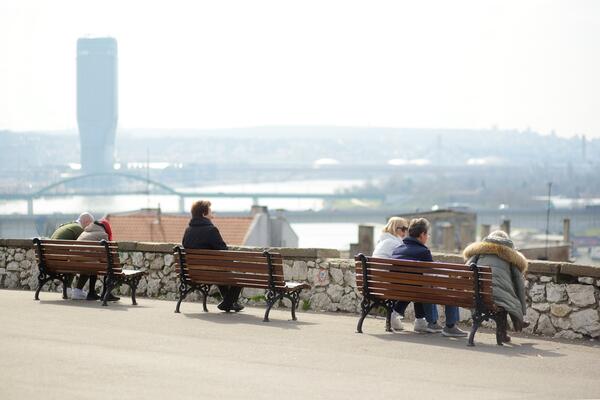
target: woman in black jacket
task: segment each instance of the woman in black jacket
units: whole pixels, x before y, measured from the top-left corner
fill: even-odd
[[[182,239],[183,248],[196,249],[227,250],[227,246],[222,237],[217,227],[213,226],[212,220],[214,216],[211,209],[211,201],[201,200],[193,204],[191,210],[192,217]],[[244,307],[237,302],[241,291],[241,287],[231,286],[218,286],[220,292],[222,296],[223,300],[217,307],[221,310],[228,312],[232,310],[236,312],[241,311]]]

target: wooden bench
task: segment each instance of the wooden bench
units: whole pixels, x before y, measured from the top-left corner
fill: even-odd
[[[190,292],[198,290],[203,294],[203,310],[208,313],[206,302],[211,284],[265,289],[267,306],[264,316],[264,321],[269,322],[269,313],[273,305],[284,298],[288,298],[292,302],[291,311],[292,319],[296,320],[295,311],[298,305],[300,290],[310,288],[309,284],[284,281],[282,257],[279,253],[218,250],[208,250],[186,249],[181,246],[174,246],[174,252],[177,263],[177,271],[180,277],[179,296],[175,311],[179,314],[181,303]]]
[[[38,287],[35,294],[35,300],[39,300],[39,293],[45,283],[52,280],[60,280],[63,284],[63,298],[67,299],[67,286],[70,281],[69,277],[75,274],[94,275],[103,276],[102,306],[107,306],[107,297],[114,288],[123,283],[127,284],[131,289],[132,304],[137,305],[135,296],[137,287],[144,272],[139,270],[130,270],[122,268],[119,258],[117,243],[104,240],[99,242],[93,241],[49,240],[34,238],[33,242],[36,248],[36,256],[39,270],[38,281]]]
[[[472,309],[473,326],[468,339],[468,345],[473,347],[475,333],[484,320],[494,319],[497,325],[496,336],[497,344],[501,346],[506,339],[506,312],[494,304],[492,296],[492,273],[490,267],[483,266],[446,263],[424,262],[367,257],[359,253],[355,258],[357,286],[363,297],[361,304],[361,316],[358,323],[357,332],[362,333],[362,325],[365,318],[374,307],[379,306],[386,308],[386,331],[391,331],[391,318],[392,308],[396,300],[456,306]]]

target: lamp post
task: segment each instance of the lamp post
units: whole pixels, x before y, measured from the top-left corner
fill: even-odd
[[[551,196],[552,182],[548,182],[548,192],[547,211],[546,226],[545,255],[546,260],[548,260],[548,247],[549,225],[550,214],[551,204]]]

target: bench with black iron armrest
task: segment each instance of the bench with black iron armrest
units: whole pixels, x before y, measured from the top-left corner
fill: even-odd
[[[494,304],[492,296],[492,273],[490,267],[484,266],[445,263],[412,261],[369,257],[359,253],[355,258],[357,286],[363,297],[361,304],[361,315],[357,327],[357,332],[362,334],[362,325],[365,318],[372,309],[380,306],[386,308],[386,331],[391,331],[391,316],[393,304],[397,300],[456,306],[471,309],[473,323],[468,342],[468,346],[474,346],[474,335],[483,321],[491,319],[496,321],[496,338],[498,346],[508,340],[506,334],[507,325],[506,318],[506,311]]]
[[[123,283],[127,284],[131,289],[132,304],[137,305],[135,294],[140,280],[145,272],[138,270],[123,269],[120,262],[117,243],[104,240],[96,241],[48,240],[36,238],[32,240],[36,248],[36,256],[39,270],[38,279],[38,287],[35,294],[35,300],[39,300],[39,293],[46,282],[53,280],[60,280],[63,285],[63,298],[67,299],[67,285],[69,281],[69,276],[76,274],[95,275],[103,277],[102,305],[106,307],[108,296],[113,289]]]
[[[298,305],[300,290],[311,287],[307,283],[288,282],[284,281],[282,257],[279,253],[239,251],[186,249],[181,246],[174,246],[174,253],[178,264],[177,271],[180,277],[179,296],[175,311],[179,314],[181,303],[190,292],[197,290],[203,294],[203,310],[208,313],[206,302],[211,284],[253,288],[265,289],[267,306],[264,316],[264,321],[269,322],[269,312],[275,303],[287,297],[291,302],[291,311],[292,319],[296,320],[295,311]]]

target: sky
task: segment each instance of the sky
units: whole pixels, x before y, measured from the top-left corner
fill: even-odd
[[[528,129],[567,137],[577,134],[600,138],[600,0],[528,0],[334,1],[323,0],[225,1],[1,0],[0,5],[0,130],[76,130],[76,42],[79,37],[112,36],[118,40],[119,74],[119,129],[200,129],[284,125],[370,126],[407,128]]]

